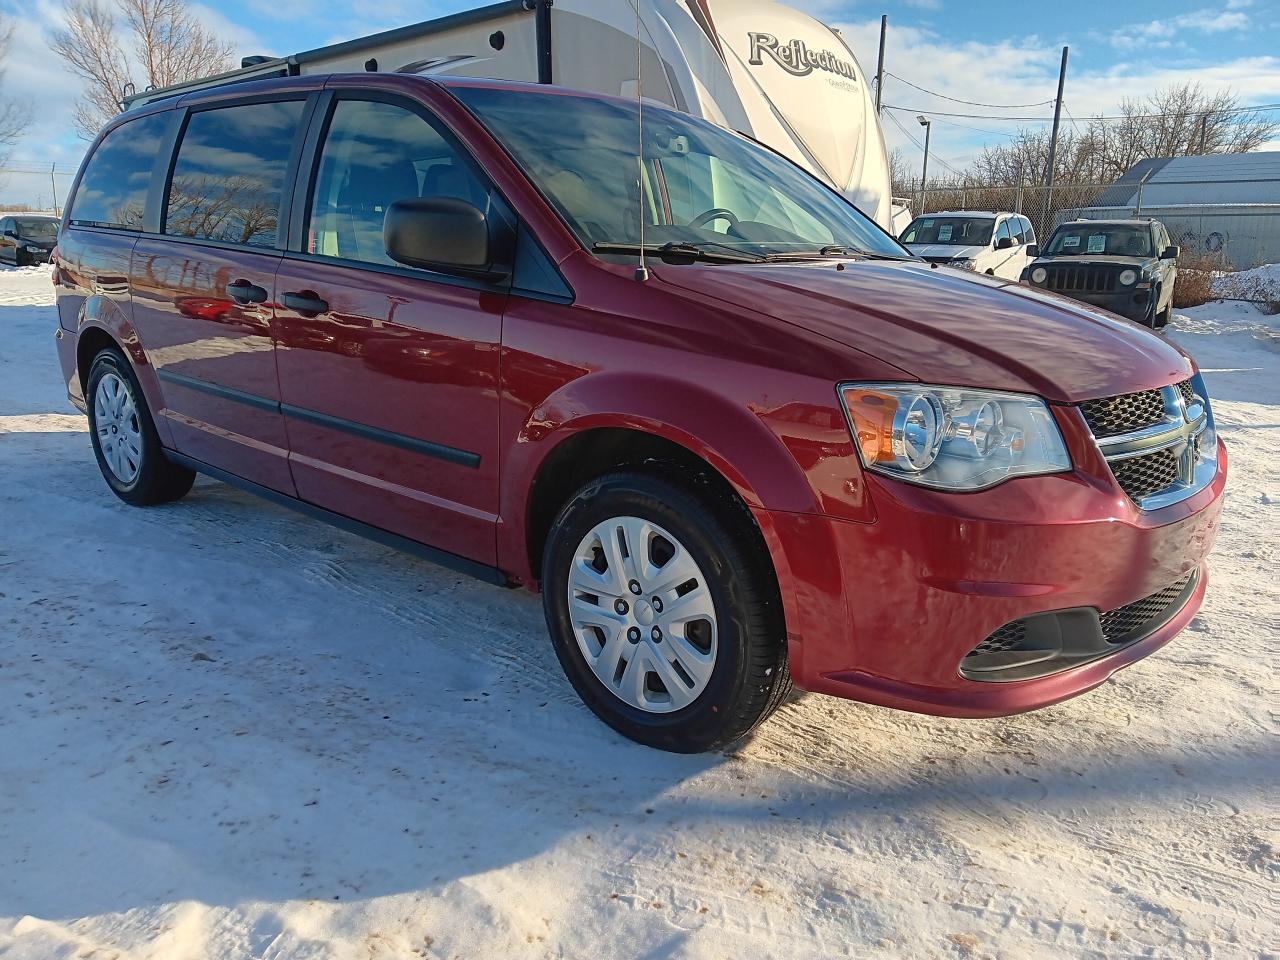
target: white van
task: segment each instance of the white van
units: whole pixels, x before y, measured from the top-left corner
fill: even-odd
[[[1027,250],[1037,243],[1031,222],[1023,215],[1006,212],[959,211],[935,213],[915,218],[898,239],[914,253],[927,261],[1018,281],[1023,270],[1033,257]]]

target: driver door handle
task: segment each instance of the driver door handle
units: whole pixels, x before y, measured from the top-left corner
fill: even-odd
[[[265,303],[269,295],[267,290],[246,280],[237,280],[226,285],[225,292],[237,303],[241,305]]]

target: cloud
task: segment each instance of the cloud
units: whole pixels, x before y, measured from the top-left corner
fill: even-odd
[[[1249,30],[1252,21],[1248,13],[1243,12],[1250,4],[1250,0],[1236,0],[1228,2],[1226,10],[1205,8],[1168,18],[1155,19],[1139,23],[1132,23],[1112,31],[1109,38],[1114,47],[1127,50],[1147,46],[1163,49],[1174,47],[1190,47],[1196,36]]]

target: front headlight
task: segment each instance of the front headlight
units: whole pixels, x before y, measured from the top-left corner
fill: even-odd
[[[1045,282],[1047,278],[1047,271],[1042,267],[1037,267],[1031,273],[1031,278],[1034,283],[1041,284]]]
[[[1120,284],[1124,286],[1131,286],[1137,281],[1138,275],[1133,269],[1126,269],[1120,273],[1118,279]]]
[[[875,472],[920,485],[955,491],[971,491],[987,488],[1012,477],[1068,471],[1071,463],[1062,436],[1045,403],[1037,397],[949,387],[902,384],[845,384],[839,388],[853,437],[864,467]]]
[[[26,245],[25,248],[26,252],[33,253],[44,253],[43,248],[35,245]]]
[[[974,270],[975,268],[974,260],[970,258],[960,258],[949,261],[949,265],[959,269],[970,270]]]

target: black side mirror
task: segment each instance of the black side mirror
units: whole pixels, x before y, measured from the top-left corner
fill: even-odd
[[[3,236],[7,237],[11,237],[17,240],[17,233],[12,230],[7,230],[3,232]]]
[[[1003,237],[997,240],[996,247],[995,249],[1000,250],[1008,249],[1013,246],[1013,242],[1011,238],[1007,237]]]
[[[384,219],[384,245],[387,255],[399,263],[449,274],[496,282],[510,276],[514,259],[514,232],[510,225],[463,200],[451,198],[424,197],[401,200],[390,204]]]
[[[1169,245],[1161,254],[1160,259],[1165,260],[1177,260],[1180,255],[1180,247],[1176,245]]]
[[[1025,251],[1027,256],[1033,259],[1039,257],[1040,255],[1038,244],[1034,243],[1028,243]]]

